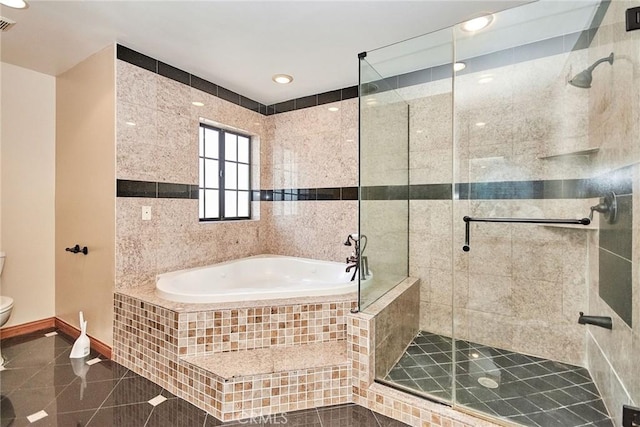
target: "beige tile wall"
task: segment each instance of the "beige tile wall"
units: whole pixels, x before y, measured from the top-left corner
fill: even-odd
[[[379,303],[375,303],[367,308],[366,312],[377,312],[375,320],[375,374],[377,378],[384,378],[391,369],[400,358],[419,330],[418,324],[419,316],[419,296],[420,288],[419,283],[415,283],[383,307],[379,309]],[[381,300],[380,304],[386,302]]]
[[[589,94],[589,138],[600,147],[594,166],[594,173],[603,173],[633,164],[632,173],[633,190],[632,285],[633,327],[629,327],[598,295],[599,260],[597,236],[593,236],[590,245],[590,274],[589,311],[593,314],[613,317],[613,331],[589,326],[587,354],[588,366],[611,414],[619,423],[623,404],[640,405],[640,367],[637,362],[640,351],[640,280],[638,276],[638,267],[640,260],[640,198],[639,194],[640,170],[638,166],[640,159],[640,149],[637,136],[640,129],[640,90],[637,90],[638,76],[636,65],[640,60],[640,55],[637,48],[640,38],[639,32],[626,32],[624,18],[626,8],[639,6],[638,1],[623,1],[613,0],[588,52],[588,62],[592,63],[614,51],[614,65],[606,63],[599,66],[594,73],[594,79]]]
[[[361,307],[365,307],[402,280],[407,276],[408,258],[409,250],[407,242],[408,230],[408,202],[404,200],[362,200],[360,213],[361,231],[367,238],[367,244],[363,254],[367,258],[370,271],[374,274],[362,289],[361,296]]]
[[[357,217],[358,201],[284,201],[262,203],[262,210],[266,218],[272,219],[260,227],[261,242],[264,252],[276,254],[342,262],[350,255],[351,249],[344,246],[347,235],[358,232]]]
[[[357,170],[358,152],[357,140],[358,136],[358,98],[277,114],[270,117],[273,129],[273,141],[269,146],[273,171],[273,188],[300,188],[323,187],[357,186],[358,180]],[[338,108],[338,111],[330,111],[329,108]]]
[[[471,228],[471,252],[463,253],[464,229],[463,216],[566,218],[580,218],[588,215],[590,203],[586,200],[474,200],[470,201],[414,200],[410,201],[410,275],[421,279],[420,308],[420,328],[450,336],[455,332],[458,337],[553,359],[583,365],[585,358],[584,330],[575,323],[579,312],[587,309],[587,238],[590,231],[523,225],[491,224],[473,224]],[[409,101],[411,110],[410,122],[411,184],[429,184],[457,182],[484,182],[586,178],[591,176],[593,160],[590,156],[573,156],[549,159],[543,157],[589,148],[587,119],[588,94],[567,86],[565,77],[587,62],[586,51],[576,51],[460,76],[456,80],[455,100],[450,79],[400,90]],[[478,85],[478,78],[491,73],[493,81]],[[451,140],[453,119],[455,143]]]
[[[264,116],[122,61],[117,61],[117,155],[116,178],[122,179],[194,184],[198,183],[198,128],[201,117],[232,126],[253,136],[254,143],[254,157],[260,165],[260,151],[263,144],[261,135],[265,126]],[[116,288],[123,288],[152,285],[158,273],[214,263],[262,253],[259,237],[259,202],[251,202],[256,220],[230,223],[198,223],[198,200],[178,199],[120,198],[116,199]],[[151,206],[152,221],[141,221],[141,206]],[[253,173],[255,188],[260,188],[260,173]],[[204,107],[193,106],[192,101],[204,102]]]
[[[264,173],[265,179],[277,189],[354,187],[358,185],[357,165],[358,159],[358,99],[349,100],[278,114],[267,118],[270,135],[265,146],[263,169],[271,170],[271,177]],[[269,253],[343,262],[351,252],[342,245],[348,234],[357,233],[357,201],[285,201],[261,204],[267,220],[261,229],[261,242],[265,251]]]
[[[393,90],[363,97],[360,118],[361,135],[363,140],[360,156],[361,183],[362,187],[389,186],[407,186],[409,177],[408,128],[409,111],[407,103],[400,99]],[[360,232],[367,237],[367,243],[362,255],[368,258],[368,264],[373,276],[361,292],[361,307],[365,307],[405,278],[408,273],[408,200],[383,200],[365,199],[360,202]]]
[[[357,98],[267,117],[122,61],[117,61],[117,179],[198,184],[197,148],[198,128],[201,117],[251,134],[254,142],[253,189],[357,186]],[[357,232],[357,201],[252,202],[253,220],[227,223],[198,223],[198,200],[173,199],[117,198],[116,288],[153,286],[155,274],[214,263],[264,253],[271,253],[337,261],[343,261],[350,253],[342,244],[347,234]],[[152,221],[141,221],[141,206],[152,206]],[[192,101],[204,102],[204,107],[193,106]],[[328,111],[329,107],[338,107],[338,112]]]

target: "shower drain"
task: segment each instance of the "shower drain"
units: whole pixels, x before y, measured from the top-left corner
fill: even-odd
[[[487,388],[493,389],[498,388],[499,384],[494,380],[490,378],[486,377],[481,377],[477,380],[480,385],[481,385]]]

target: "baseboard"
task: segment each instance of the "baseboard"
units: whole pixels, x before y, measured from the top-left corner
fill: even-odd
[[[43,330],[50,329],[56,327],[56,318],[54,317],[44,319],[30,322],[18,325],[12,326],[7,327],[0,329],[0,338],[3,339],[10,338],[18,336],[25,335]]]
[[[15,337],[29,334],[49,329],[56,328],[65,334],[75,339],[80,335],[80,330],[60,319],[55,317],[52,317],[44,319],[0,329],[0,338],[3,339]],[[93,337],[89,336],[91,348],[107,358],[111,360],[112,348]]]
[[[81,331],[74,326],[58,318],[55,318],[55,327],[65,334],[70,336],[75,339],[80,335]],[[111,359],[112,350],[109,346],[98,340],[90,336],[89,335],[90,344],[91,348],[95,351],[99,353],[109,359]]]

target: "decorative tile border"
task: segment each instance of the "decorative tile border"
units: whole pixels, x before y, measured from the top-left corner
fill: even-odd
[[[609,191],[622,195],[632,193],[632,179],[633,175],[628,166],[593,178],[556,180],[506,181],[461,183],[455,184],[455,199],[464,200],[494,200],[539,199],[580,199],[601,197]],[[423,184],[404,186],[374,186],[362,188],[362,200],[452,200],[452,183],[442,184]]]
[[[625,167],[594,178],[557,180],[509,181],[465,183],[455,184],[455,199],[485,200],[496,199],[510,200],[521,199],[578,199],[600,197],[608,191],[614,191],[618,194],[631,194],[632,188],[631,175]],[[404,186],[371,186],[362,188],[362,200],[452,200],[452,186],[449,182],[442,184],[423,184]],[[337,187],[333,188],[298,188],[263,190],[253,190],[252,201],[302,201],[325,200],[358,200],[358,187]],[[143,181],[123,180],[118,179],[116,183],[118,197],[169,198],[198,198],[198,185]]]
[[[265,115],[270,115],[317,106],[358,97],[358,87],[354,86],[290,100],[267,106],[230,90],[155,59],[119,44],[117,44],[117,59],[121,60],[189,86],[253,111]]]
[[[272,115],[359,97],[359,89],[358,85],[289,100],[267,106],[216,84],[126,47],[118,44],[116,58],[176,81],[264,115]],[[519,62],[531,60],[536,58],[588,48],[593,40],[608,6],[608,2],[603,2],[595,15],[590,29],[560,36],[477,57],[458,59],[467,63],[467,68],[456,74],[461,75]],[[367,87],[371,89],[367,94],[432,82],[452,77],[453,72],[450,65],[440,65],[386,78],[381,81],[367,83]],[[357,56],[361,58],[367,57],[365,52]]]
[[[180,83],[190,86],[248,109],[263,114],[267,115],[267,106],[222,87],[191,74],[126,47],[118,44],[117,47],[117,58],[131,64],[145,69],[171,79]]]
[[[196,185],[145,181],[123,180],[118,179],[116,182],[116,196],[121,197],[163,198],[171,198],[198,199],[198,186]]]
[[[198,199],[198,185],[145,181],[126,180],[116,179],[116,197],[166,198]],[[252,191],[252,201],[305,201],[328,200],[358,200],[358,187],[336,187],[334,188],[279,189],[267,190],[256,190]]]

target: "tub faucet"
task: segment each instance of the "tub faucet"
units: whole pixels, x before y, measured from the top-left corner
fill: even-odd
[[[347,267],[345,271],[348,273],[353,269],[353,274],[351,277],[351,281],[355,280],[359,270],[360,270],[360,275],[362,279],[366,278],[360,267],[360,241],[357,234],[349,234],[346,241],[344,243],[345,246],[354,246],[355,250],[352,252],[350,257],[347,257]]]
[[[345,271],[348,273],[352,269],[354,269],[352,276],[350,280],[350,281],[354,281],[357,273],[358,271],[358,265],[359,264],[356,263],[348,265]]]

